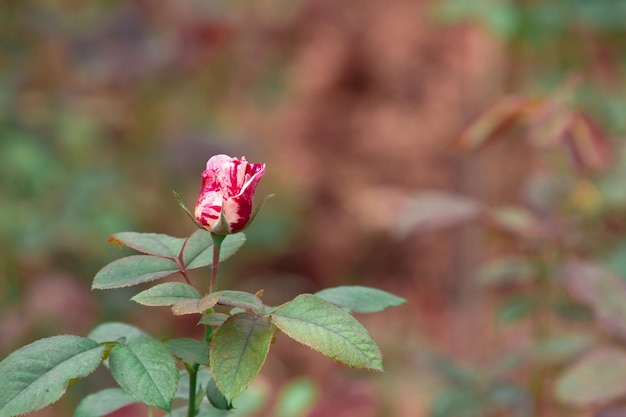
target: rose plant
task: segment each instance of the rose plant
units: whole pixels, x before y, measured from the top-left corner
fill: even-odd
[[[200,340],[188,338],[153,338],[137,327],[119,322],[101,323],[86,336],[61,335],[38,340],[13,352],[0,362],[0,379],[4,382],[0,394],[0,417],[12,417],[38,410],[57,401],[71,383],[92,373],[103,363],[119,386],[102,390],[83,398],[75,412],[74,417],[92,417],[103,416],[133,403],[141,403],[167,412],[169,416],[204,416],[227,415],[232,407],[232,401],[246,389],[260,371],[276,333],[281,331],[291,338],[349,367],[383,371],[381,352],[365,328],[353,317],[352,313],[372,313],[405,303],[404,299],[377,289],[359,286],[345,286],[326,289],[314,294],[302,294],[279,306],[266,306],[262,300],[263,290],[254,293],[232,290],[217,290],[216,283],[219,263],[231,257],[245,242],[244,229],[251,224],[257,213],[252,204],[257,185],[265,173],[265,165],[217,154],[208,160],[194,214],[186,209],[179,195],[175,194],[182,207],[199,227],[190,237],[178,238],[161,234],[128,232],[116,233],[108,239],[112,243],[134,249],[141,253],[116,260],[96,272],[92,289],[112,289],[133,286],[180,274],[184,282],[169,282],[157,284],[133,296],[131,300],[145,306],[170,307],[174,315],[198,315],[198,325],[204,326],[204,337]],[[210,266],[209,292],[203,295],[190,281],[188,270]],[[185,406],[173,409],[174,400],[187,401]]]
[[[590,113],[571,105],[562,91],[545,97],[508,96],[489,107],[464,129],[458,140],[461,149],[477,152],[514,134],[513,128],[522,128],[530,153],[527,176],[520,186],[520,199],[515,204],[500,206],[473,197],[443,192],[421,192],[398,217],[397,231],[399,236],[433,231],[462,225],[485,237],[484,257],[474,274],[488,309],[495,305],[494,324],[505,348],[488,361],[472,365],[434,352],[421,352],[423,362],[446,380],[446,387],[434,397],[431,407],[432,417],[479,416],[549,417],[579,415],[603,417],[624,415],[624,399],[626,395],[626,283],[626,247],[623,243],[626,207],[624,180],[626,173],[626,148],[619,146],[604,131]],[[511,339],[507,334],[507,325],[512,327]],[[521,329],[529,330],[524,340]]]

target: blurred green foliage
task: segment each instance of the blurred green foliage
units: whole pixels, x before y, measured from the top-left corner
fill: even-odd
[[[487,228],[505,226],[491,247],[493,258],[482,271],[482,281],[498,288],[502,304],[496,316],[499,323],[525,322],[531,329],[528,352],[522,346],[514,348],[524,359],[504,381],[527,398],[530,408],[521,413],[494,410],[488,397],[476,390],[478,384],[453,381],[435,400],[431,409],[433,416],[458,415],[571,415],[572,409],[562,409],[562,404],[590,410],[593,406],[609,406],[624,395],[624,390],[606,393],[625,374],[614,358],[624,356],[614,338],[623,338],[623,306],[626,302],[623,281],[626,277],[624,240],[626,205],[624,187],[626,155],[623,140],[617,139],[626,132],[626,93],[624,81],[626,66],[626,3],[618,1],[553,0],[547,1],[523,0],[442,0],[436,3],[436,16],[448,23],[477,22],[497,39],[505,52],[504,73],[496,95],[504,93],[506,97],[487,110],[464,132],[463,145],[474,150],[510,135],[512,125],[524,125],[526,131],[514,133],[527,139],[532,159],[526,180],[521,188],[519,210],[535,220],[512,224],[496,213],[487,214]],[[563,333],[586,328],[590,333]],[[580,355],[594,346],[596,354]],[[485,204],[484,209],[489,212],[498,209]],[[456,366],[453,361],[445,361],[447,368]],[[581,120],[568,128],[568,120]]]

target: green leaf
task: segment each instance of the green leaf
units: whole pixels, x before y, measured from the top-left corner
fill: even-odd
[[[178,302],[172,308],[175,315],[194,314],[203,313],[217,304],[238,308],[244,310],[251,310],[260,313],[264,312],[265,307],[260,298],[253,294],[241,291],[229,291],[217,291],[209,294],[199,299],[189,299]]]
[[[209,232],[205,230],[197,230],[188,239],[176,238],[165,235],[144,233],[125,232],[116,234],[110,239],[114,242],[127,245],[150,255],[133,255],[116,260],[102,268],[96,275],[92,285],[92,289],[107,289],[131,286],[163,278],[179,271],[180,267],[178,263],[181,257],[186,269],[192,269],[211,265],[213,256],[213,241]],[[245,234],[240,233],[227,236],[222,244],[220,254],[220,263],[232,255],[245,243]]]
[[[215,306],[217,303],[219,298],[216,293],[212,293],[205,296],[200,299],[194,299],[182,301],[173,305],[172,310],[175,315],[197,314],[201,314]]]
[[[135,399],[120,388],[108,388],[89,395],[80,401],[74,413],[73,417],[98,417],[105,416],[115,411],[131,404],[136,403]]]
[[[189,238],[183,249],[182,258],[187,268],[190,269],[212,265],[213,255],[213,242],[210,231],[202,230],[197,230]],[[246,239],[244,233],[238,233],[226,236],[221,246],[219,259],[221,263],[237,252],[241,246],[245,243]]]
[[[130,340],[127,345],[117,345],[111,351],[109,358],[111,374],[119,385],[141,403],[169,411],[178,385],[179,373],[176,367],[176,363],[166,347],[161,343],[153,339],[144,337]]]
[[[180,338],[176,339],[172,339],[165,342],[165,345],[174,356],[188,363],[196,363],[204,365],[209,365],[209,344],[203,341],[189,338]]]
[[[330,303],[355,313],[370,313],[382,311],[390,307],[399,306],[407,301],[403,298],[399,297],[387,292],[373,288],[361,286],[341,286],[323,290],[316,293],[314,295]]]
[[[519,296],[508,301],[499,309],[497,318],[500,323],[507,323],[517,321],[527,316],[534,311],[537,306],[537,301],[535,298],[528,296]]]
[[[184,283],[170,282],[153,286],[153,287],[139,293],[130,299],[142,305],[151,306],[168,306],[191,299],[200,299],[201,297],[200,293],[193,287]]]
[[[210,360],[212,373],[216,383],[225,398],[229,402],[243,391],[254,379],[265,361],[274,332],[274,328],[267,317],[253,316],[245,313],[241,313],[233,316],[215,331],[211,345]]]
[[[260,298],[253,294],[247,292],[227,290],[225,291],[219,291],[212,293],[219,297],[217,304],[226,306],[235,307],[262,313],[264,310],[264,305]]]
[[[222,325],[229,317],[229,315],[222,313],[217,313],[213,312],[209,314],[204,314],[198,323],[207,326],[218,327]]]
[[[295,340],[347,366],[358,368],[366,368],[379,371],[383,371],[382,356],[380,350],[365,328],[350,314],[338,307],[316,296],[308,294],[302,294],[274,311],[270,317],[279,329]]]
[[[123,338],[127,341],[140,337],[149,337],[145,332],[138,328],[121,322],[107,322],[99,325],[91,331],[87,337],[99,343],[116,341]]]
[[[126,287],[135,285],[151,281],[168,276],[179,271],[178,265],[173,261],[168,259],[147,255],[133,255],[116,260],[102,268],[96,275],[92,285],[92,289],[106,289]]]
[[[610,348],[606,348],[587,355],[568,369],[557,381],[555,389],[556,397],[565,404],[582,407],[604,404],[626,396],[626,353],[620,350]]]
[[[222,410],[229,410],[233,408],[232,403],[226,399],[222,393],[219,390],[213,377],[207,383],[206,391],[206,395],[211,405],[217,409]]]
[[[0,417],[8,417],[21,415],[38,410],[57,401],[65,392],[71,381],[91,374],[101,362],[105,348],[94,341],[83,337],[64,335],[39,340],[23,347],[7,356],[0,364],[0,378],[2,385],[0,392]]]
[[[185,238],[177,238],[162,234],[151,233],[121,232],[112,235],[108,240],[114,244],[126,246],[147,254],[157,256],[173,259],[177,257],[183,245]]]
[[[182,315],[195,314],[202,314],[205,310],[201,308],[199,304],[200,300],[196,300],[192,299],[193,300],[187,300],[179,302],[173,305],[171,309],[174,315],[178,316]]]
[[[182,258],[185,265],[189,268],[196,268],[198,267],[212,265],[213,249],[213,241],[211,235],[211,233],[203,229],[198,229],[188,239],[183,249]]]

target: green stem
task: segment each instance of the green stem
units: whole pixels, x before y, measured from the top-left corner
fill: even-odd
[[[189,399],[188,410],[187,417],[195,417],[198,411],[196,408],[197,375],[199,367],[199,364],[195,364],[192,366],[186,366],[189,373]]]
[[[187,417],[195,417],[200,410],[196,408],[197,398],[197,377],[200,366],[199,364],[194,364],[193,366],[186,364],[184,364],[189,374],[189,400]],[[208,326],[205,326],[204,342],[210,343],[212,336],[212,327]]]
[[[211,236],[213,240],[214,245],[213,246],[213,257],[211,271],[211,277],[209,289],[209,293],[213,293],[216,283],[219,264],[219,257],[220,253],[221,245],[226,236],[224,235],[218,235],[211,232]]]
[[[195,417],[199,411],[196,407],[197,376],[200,365],[195,363],[193,366],[185,364],[186,367],[189,374],[189,400],[187,417]],[[217,235],[212,233],[211,235],[213,240],[213,257],[211,271],[211,277],[209,287],[209,293],[212,293],[215,287],[216,283],[219,264],[219,258],[221,245],[226,235]],[[210,343],[212,336],[212,328],[209,326],[205,326],[204,342]]]
[[[212,334],[213,330],[211,326],[205,326],[205,331],[204,340],[206,343],[210,343],[212,339]],[[212,313],[214,311],[213,309],[207,310]]]

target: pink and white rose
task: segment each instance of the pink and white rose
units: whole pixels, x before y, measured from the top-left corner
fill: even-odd
[[[202,174],[202,184],[195,210],[195,217],[207,230],[220,235],[235,233],[243,229],[250,220],[252,213],[252,203],[255,191],[258,184],[265,172],[265,164],[251,164],[243,157],[239,159],[224,155],[215,155],[208,160],[205,170]]]

